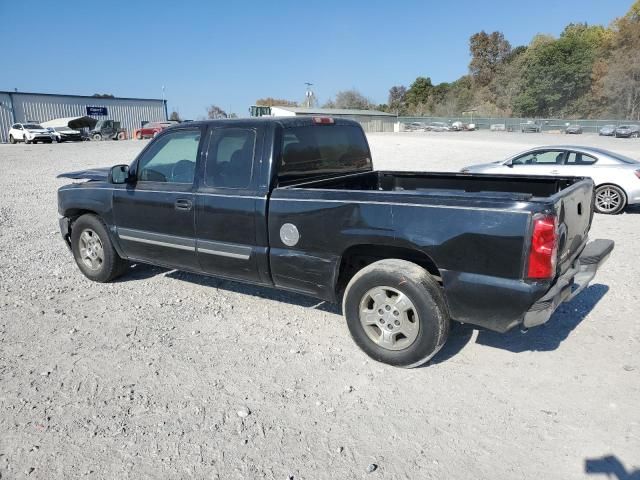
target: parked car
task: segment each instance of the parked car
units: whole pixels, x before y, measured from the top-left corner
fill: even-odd
[[[604,149],[580,146],[564,146],[556,145],[535,148],[519,153],[507,159],[491,163],[469,166],[461,170],[465,173],[475,173],[521,175],[538,175],[591,177],[595,183],[595,210],[600,213],[615,214],[622,212],[627,205],[640,203],[640,162],[631,158]]]
[[[428,131],[440,132],[449,131],[450,129],[449,125],[447,123],[443,122],[431,122],[426,127]]]
[[[637,125],[623,125],[616,128],[614,134],[616,138],[640,138],[640,127]]]
[[[533,121],[528,121],[520,124],[521,132],[525,133],[529,132],[538,133],[542,131],[542,126],[540,123]]]
[[[53,119],[42,123],[43,127],[47,128],[58,142],[75,141],[82,141],[88,139],[88,131],[94,128],[98,122],[96,119],[88,116],[80,116],[78,117],[69,117]]]
[[[615,134],[616,126],[614,125],[605,125],[599,129],[599,135],[602,136],[614,136]]]
[[[460,121],[456,121],[451,124],[450,130],[455,131],[473,131],[476,129],[476,125],[472,123],[465,123]]]
[[[568,125],[565,130],[565,134],[582,134],[583,130],[581,126],[579,125]]]
[[[16,123],[12,125],[9,131],[9,141],[12,145],[18,142],[23,142],[27,144],[40,142],[45,143],[52,143],[54,139],[51,133],[40,125],[32,122],[25,123]]]
[[[262,118],[192,122],[164,130],[144,148],[131,164],[61,175],[66,178],[91,180],[62,186],[57,193],[61,232],[81,272],[91,280],[105,283],[126,272],[128,262],[142,262],[298,292],[341,304],[354,341],[375,360],[402,367],[415,367],[428,361],[445,344],[451,320],[478,325],[501,333],[515,327],[527,328],[547,322],[558,305],[584,289],[613,249],[612,240],[587,241],[592,215],[593,180],[583,177],[535,177],[380,171],[373,171],[370,149],[361,126],[353,120],[326,117]]]
[[[46,127],[47,129],[53,137],[55,141],[59,143],[71,141],[81,141],[84,139],[81,131],[77,130],[50,127]]]
[[[158,135],[161,131],[175,124],[175,122],[170,122],[150,122],[146,124],[141,128],[134,131],[134,137],[139,140],[147,138],[151,138]]]

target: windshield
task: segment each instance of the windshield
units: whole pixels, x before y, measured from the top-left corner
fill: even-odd
[[[25,129],[43,129],[42,125],[31,123],[29,124],[25,124],[23,125]]]

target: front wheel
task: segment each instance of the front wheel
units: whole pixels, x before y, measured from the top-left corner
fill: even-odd
[[[596,189],[595,196],[595,208],[596,212],[604,214],[618,214],[625,208],[627,200],[626,194],[620,187],[613,185],[601,185]]]
[[[93,141],[101,141],[103,137],[102,136],[100,133],[97,133],[93,134],[92,137],[91,137]]]
[[[358,346],[373,359],[391,365],[408,368],[417,367],[429,361],[440,349],[444,344],[448,335],[450,319],[440,286],[426,270],[415,264],[404,260],[388,259],[375,262],[359,271],[351,280],[346,288],[343,303],[343,309],[351,335]]]
[[[16,144],[16,142],[15,138],[11,135],[10,134],[9,139],[10,144]]]
[[[100,218],[91,214],[85,214],[78,218],[73,225],[71,235],[71,246],[76,263],[84,275],[91,280],[98,282],[108,282],[123,274],[127,270],[128,263],[120,257],[114,248],[107,231],[106,227]]]

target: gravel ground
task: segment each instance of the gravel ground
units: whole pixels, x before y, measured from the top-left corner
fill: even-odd
[[[549,479],[605,478],[603,471],[622,476],[640,468],[640,321],[640,259],[636,251],[640,235],[640,210],[612,217],[596,215],[591,236],[615,239],[616,249],[592,286],[572,302],[561,306],[549,324],[529,331],[501,335],[461,326],[455,328],[444,350],[426,367],[413,370],[396,369],[369,360],[352,342],[338,308],[307,297],[140,265],[118,282],[104,285],[89,282],[80,274],[57,232],[56,189],[66,181],[54,179],[62,171],[129,162],[146,142],[131,141],[56,145],[0,145],[0,435],[0,478],[183,479],[345,479],[349,478],[434,479],[452,478]],[[538,143],[566,143],[567,136],[477,132],[384,134],[369,136],[377,169],[456,170],[467,164],[501,158]],[[607,147],[640,158],[640,141],[583,135],[570,141]]]

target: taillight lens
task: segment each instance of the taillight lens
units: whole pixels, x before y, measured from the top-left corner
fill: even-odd
[[[531,279],[549,279],[553,277],[555,272],[557,252],[557,240],[556,217],[552,215],[543,215],[534,217],[533,222],[533,228],[528,263],[528,268],[527,277]]]
[[[634,172],[637,178],[638,177],[640,180],[640,170],[635,170]]]

